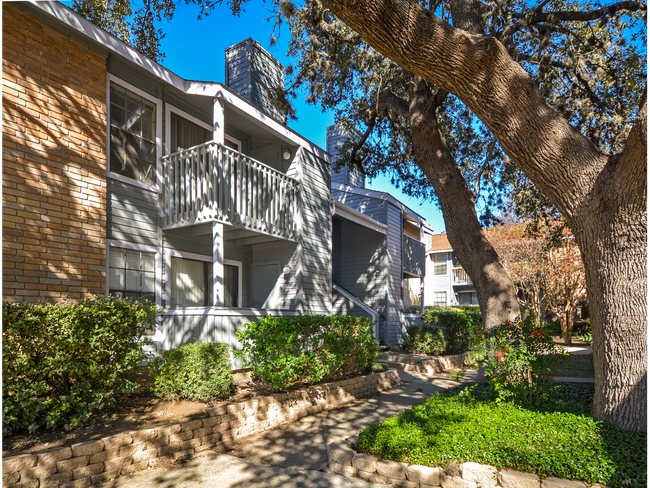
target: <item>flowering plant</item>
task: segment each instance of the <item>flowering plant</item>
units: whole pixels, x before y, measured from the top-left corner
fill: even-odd
[[[472,356],[484,369],[489,382],[501,400],[507,401],[515,399],[527,404],[534,404],[553,379],[549,374],[551,366],[561,357],[566,354],[561,347],[555,346],[550,334],[543,324],[538,323],[531,319],[526,319],[518,323],[508,322],[487,331],[477,331]]]

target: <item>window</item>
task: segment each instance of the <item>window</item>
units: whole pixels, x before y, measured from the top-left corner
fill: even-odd
[[[434,301],[433,305],[436,306],[446,306],[447,304],[446,291],[442,291],[444,292],[434,292]]]
[[[241,262],[238,261],[224,260],[224,307],[238,308],[242,306],[241,287]]]
[[[434,264],[434,275],[447,275],[447,256],[446,252],[441,254],[433,254],[432,257]]]
[[[476,292],[459,292],[458,297],[459,305],[468,306],[479,306],[478,302]]]
[[[109,294],[123,298],[131,298],[142,301],[147,300],[151,302],[155,302],[155,254],[135,250],[111,247],[109,251]]]
[[[205,306],[212,306],[213,302],[212,295],[212,263],[180,258],[172,258],[171,267],[171,307],[178,307]]]
[[[461,267],[461,265],[455,253],[452,254],[452,259],[453,267],[458,268],[456,267]]]
[[[192,147],[212,140],[213,136],[212,132],[174,113],[171,113],[171,142],[172,152]]]
[[[153,185],[156,181],[156,107],[154,103],[118,85],[111,83],[110,92],[110,171],[114,173]]]
[[[229,136],[225,135],[224,140],[224,144],[225,146],[235,150],[236,151],[241,152],[241,142]]]

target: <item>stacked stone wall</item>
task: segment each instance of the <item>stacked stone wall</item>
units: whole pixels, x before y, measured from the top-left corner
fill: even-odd
[[[399,385],[401,381],[395,369],[384,372],[345,380],[286,393],[252,399],[244,402],[231,403],[206,409],[204,418],[154,429],[135,431],[66,447],[5,458],[2,465],[3,488],[43,488],[48,487],[81,488],[162,464],[187,459],[209,449],[226,450],[238,439],[293,422],[299,419]]]

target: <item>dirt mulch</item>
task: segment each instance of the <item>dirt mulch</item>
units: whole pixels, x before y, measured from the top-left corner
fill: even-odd
[[[40,430],[30,435],[25,429],[9,436],[3,436],[2,457],[36,452],[52,448],[70,446],[76,443],[95,440],[125,432],[155,428],[205,417],[205,409],[223,404],[248,400],[257,397],[276,394],[280,391],[259,381],[245,380],[235,384],[233,393],[228,399],[206,403],[182,400],[168,401],[155,397],[148,387],[148,374],[144,371],[139,371],[134,376],[135,381],[140,385],[138,389],[128,394],[121,395],[117,398],[113,407],[96,412],[94,417],[87,424],[77,427],[65,426],[47,430]],[[310,385],[297,384],[286,390],[296,390]],[[349,376],[337,380],[343,380],[353,377]]]

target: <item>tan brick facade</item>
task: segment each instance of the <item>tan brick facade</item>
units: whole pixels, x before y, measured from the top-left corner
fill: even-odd
[[[104,295],[106,288],[106,60],[104,56],[11,4],[3,1],[3,299],[14,301],[74,300],[95,294]]]

